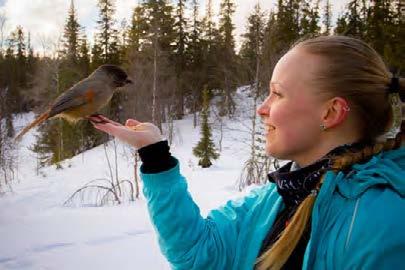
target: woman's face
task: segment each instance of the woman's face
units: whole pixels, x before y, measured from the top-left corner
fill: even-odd
[[[322,123],[322,109],[323,103],[312,83],[316,73],[321,64],[318,57],[311,55],[300,49],[295,48],[283,56],[276,65],[270,84],[269,95],[256,112],[261,116],[266,128],[266,153],[277,158],[297,161],[311,155],[314,151],[320,142],[322,130],[320,126]]]

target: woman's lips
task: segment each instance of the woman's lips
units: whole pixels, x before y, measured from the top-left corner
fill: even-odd
[[[266,133],[270,133],[268,132],[275,130],[275,127],[271,125],[265,125],[265,126]]]

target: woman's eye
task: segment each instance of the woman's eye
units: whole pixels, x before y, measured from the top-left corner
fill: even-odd
[[[279,97],[281,96],[280,93],[273,91],[269,94],[272,96],[273,95]]]

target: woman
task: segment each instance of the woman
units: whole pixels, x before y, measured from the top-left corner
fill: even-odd
[[[267,128],[266,139],[266,150],[268,154],[278,158],[293,161],[269,175],[270,182],[241,200],[228,202],[224,207],[211,211],[206,219],[201,218],[197,207],[187,191],[187,185],[179,170],[178,161],[170,155],[169,148],[154,125],[129,119],[124,126],[104,118],[107,123],[94,123],[95,127],[121,139],[138,149],[143,163],[141,169],[145,196],[147,200],[151,218],[158,233],[161,250],[175,269],[398,269],[402,267],[405,254],[405,148],[401,146],[401,103],[397,98],[405,94],[404,80],[393,77],[387,70],[379,55],[369,46],[360,40],[339,36],[312,38],[299,43],[280,59],[273,72],[268,97],[259,108],[258,112]]]

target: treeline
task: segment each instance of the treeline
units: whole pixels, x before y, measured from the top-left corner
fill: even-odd
[[[160,126],[164,122],[180,119],[187,113],[192,113],[196,116],[203,104],[203,89],[207,89],[210,96],[219,96],[222,116],[226,115],[231,117],[235,109],[233,94],[238,86],[252,84],[252,94],[258,97],[266,92],[273,68],[282,54],[298,39],[318,35],[340,34],[360,37],[373,45],[391,67],[404,71],[405,61],[405,22],[399,1],[382,0],[378,1],[362,0],[351,0],[334,25],[331,19],[331,6],[328,0],[279,0],[272,11],[263,10],[258,4],[248,18],[241,48],[236,51],[233,18],[236,6],[233,0],[221,0],[219,14],[215,15],[212,0],[206,0],[206,7],[200,7],[199,0],[145,0],[135,7],[129,22],[124,20],[119,25],[115,18],[115,5],[113,0],[98,0],[97,31],[95,37],[87,37],[79,21],[73,0],[70,6],[64,27],[62,39],[54,44],[54,56],[40,56],[33,51],[29,35],[20,26],[9,35],[0,51],[1,132],[8,137],[15,135],[11,119],[13,114],[34,110],[40,112],[59,94],[90,73],[101,64],[110,63],[123,66],[136,83],[118,93],[104,113],[118,121],[131,117],[146,121],[152,121]],[[43,164],[57,163],[103,142],[107,139],[97,132],[85,121],[74,127],[62,120],[55,119],[41,126],[38,140],[33,150],[38,152]],[[200,16],[201,8],[205,9],[205,17]]]

